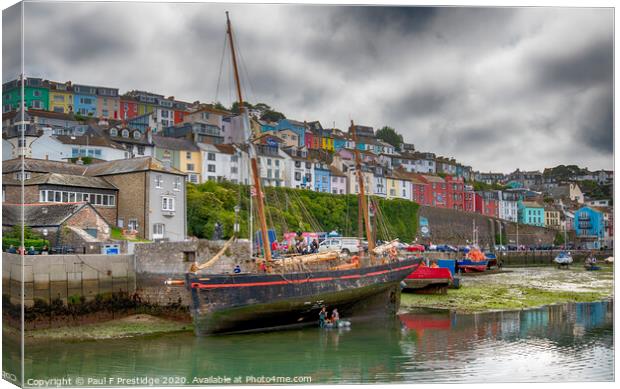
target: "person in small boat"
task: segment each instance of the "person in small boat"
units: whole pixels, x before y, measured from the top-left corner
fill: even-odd
[[[320,328],[324,328],[326,323],[327,317],[327,312],[325,306],[323,306],[319,314],[319,322]]]
[[[239,264],[237,264],[234,269],[233,271],[236,275],[237,274],[241,273],[241,269]]]
[[[339,320],[339,314],[336,307],[332,312],[331,318],[331,322],[335,325],[337,325]]]
[[[261,262],[259,265],[259,270],[266,273],[267,272],[267,268],[265,264],[265,262]]]

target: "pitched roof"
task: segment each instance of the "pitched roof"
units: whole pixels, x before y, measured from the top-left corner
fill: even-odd
[[[21,224],[21,210],[23,207],[24,213],[24,224],[31,227],[37,227],[56,226],[60,225],[69,218],[84,207],[93,207],[89,204],[84,202],[76,202],[72,203],[54,203],[32,204],[2,204],[2,210],[3,214],[1,223],[5,226],[12,226]]]
[[[23,182],[24,186],[45,184],[52,185],[67,186],[87,188],[112,189],[117,189],[116,187],[103,179],[98,177],[92,177],[79,175],[75,175],[55,173],[48,173],[44,174],[38,174],[24,181]],[[11,178],[7,179],[3,179],[3,184],[8,185],[21,185],[22,182]]]
[[[543,208],[545,207],[541,204],[537,202],[533,201],[522,201],[522,205],[525,207],[532,208]]]
[[[42,110],[37,110],[31,108],[27,110],[27,114],[31,116],[38,117],[43,117],[53,119],[73,121],[78,121],[73,114],[58,112]]]
[[[101,176],[119,174],[130,173],[142,171],[157,171],[172,174],[181,175],[185,176],[186,174],[172,167],[167,167],[160,161],[152,157],[145,157],[126,159],[110,161],[88,165],[84,174],[90,176]]]
[[[69,174],[82,175],[86,169],[86,165],[81,165],[58,161],[47,160],[27,158],[14,158],[16,159],[7,160],[2,162],[2,168],[3,174],[14,172],[18,172],[22,170],[23,165],[23,171],[43,173],[54,173]]]
[[[153,142],[156,147],[164,149],[176,150],[189,151],[199,151],[199,147],[190,140],[186,138],[178,138],[168,137],[162,136],[158,134],[153,134]]]
[[[84,145],[93,146],[106,147],[124,150],[123,147],[112,142],[106,137],[90,136],[79,136],[59,135],[53,136],[60,142],[64,144],[75,145]]]

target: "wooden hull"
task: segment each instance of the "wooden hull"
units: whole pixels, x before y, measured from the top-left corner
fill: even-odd
[[[400,282],[415,269],[417,259],[407,259],[402,261],[357,269],[322,271],[307,273],[218,275],[199,275],[192,273],[186,273],[186,286],[191,291],[192,301],[191,311],[197,335],[253,331],[300,326],[318,323],[318,314],[323,304],[329,311],[337,307],[341,317],[347,319],[389,314],[396,315],[400,302]]]

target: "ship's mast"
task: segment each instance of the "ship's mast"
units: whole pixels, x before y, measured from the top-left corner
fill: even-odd
[[[250,159],[253,179],[256,192],[257,208],[259,219],[264,252],[266,261],[272,261],[272,255],[268,237],[267,227],[264,209],[264,201],[259,172],[256,152],[252,141],[249,140],[248,116],[243,101],[241,86],[238,71],[237,63],[231,24],[228,11],[226,12],[227,24],[227,32],[229,39],[231,49],[232,61],[237,92],[239,109],[242,116],[243,125],[244,129],[244,133],[249,142]]]
[[[354,142],[354,150],[356,167],[357,177],[358,175],[359,197],[361,205],[360,211],[363,213],[364,222],[368,244],[368,252],[372,262],[374,262],[374,252],[375,244],[372,238],[372,232],[370,227],[370,223],[368,209],[368,204],[366,200],[364,182],[360,153],[357,144],[357,139],[354,122],[351,121],[350,133]]]

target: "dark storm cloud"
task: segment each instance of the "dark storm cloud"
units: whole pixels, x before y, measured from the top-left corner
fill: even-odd
[[[538,80],[544,86],[549,88],[576,87],[587,87],[599,84],[611,85],[613,72],[613,50],[609,50],[613,45],[613,40],[611,36],[591,41],[588,46],[581,50],[558,56],[548,55],[540,59],[536,67],[540,70],[537,76]]]
[[[2,49],[2,61],[3,73],[7,79],[12,79],[21,73],[21,4],[17,4],[7,9],[3,10],[2,19],[3,26]]]
[[[143,89],[189,101],[220,101],[229,106],[235,97],[228,55],[220,69],[225,33],[225,11],[229,9],[240,54],[241,74],[247,101],[264,102],[298,120],[321,120],[325,126],[347,127],[350,120],[377,128],[390,124],[418,148],[451,157],[482,170],[538,169],[557,164],[575,163],[595,168],[612,167],[613,108],[613,11],[609,9],[565,8],[463,8],[260,5],[177,3],[36,3],[26,3],[27,74],[58,80],[117,87],[122,90]],[[16,66],[13,58],[3,63],[4,69]]]

